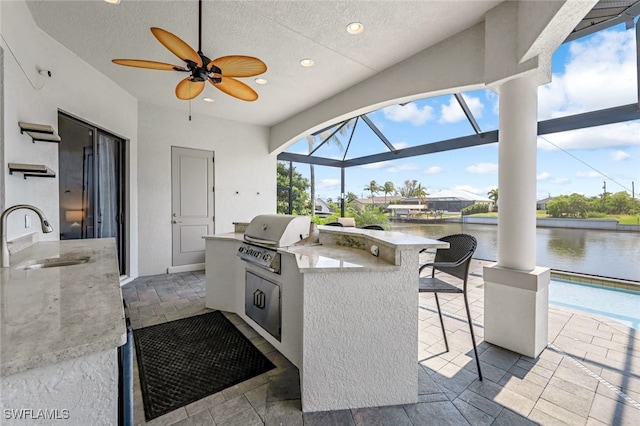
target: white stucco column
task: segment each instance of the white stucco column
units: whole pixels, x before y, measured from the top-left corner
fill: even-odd
[[[499,90],[499,207],[497,266],[526,271],[532,270],[536,265],[535,249],[536,227],[536,150],[537,128],[537,85],[532,77],[523,77],[506,81]]]
[[[499,186],[498,249],[497,263],[484,269],[485,289],[485,341],[530,357],[537,357],[546,346],[548,330],[548,287],[550,272],[548,268],[536,267],[536,150],[537,128],[537,85],[534,77],[519,77],[507,81],[499,87],[500,124],[499,129]]]

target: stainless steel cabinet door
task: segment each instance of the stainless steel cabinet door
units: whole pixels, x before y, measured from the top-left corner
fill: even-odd
[[[259,325],[277,339],[281,340],[280,290],[280,286],[250,271],[246,271],[245,308],[245,313]]]

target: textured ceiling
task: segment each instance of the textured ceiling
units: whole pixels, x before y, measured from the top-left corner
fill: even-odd
[[[241,79],[259,92],[260,98],[254,102],[244,102],[224,94],[208,84],[202,95],[192,101],[192,112],[262,125],[273,125],[434,44],[483,20],[485,13],[502,1],[462,0],[432,1],[223,1],[204,0],[203,5],[202,51],[211,58],[228,55],[247,55],[259,57],[267,64],[266,85],[257,85],[252,78]],[[75,1],[40,0],[28,2],[31,13],[41,29],[140,100],[188,111],[188,102],[175,99],[174,90],[177,83],[186,76],[182,73],[123,67],[110,63],[113,58],[146,59],[182,65],[180,61],[154,38],[149,27],[160,27],[175,34],[198,50],[198,4],[197,0],[157,1],[121,0],[120,5],[111,5],[99,0]],[[365,31],[357,36],[349,35],[344,28],[352,21],[363,22]],[[299,60],[307,57],[315,60],[315,67],[301,68]],[[201,100],[206,96],[214,98],[216,102],[206,103]]]

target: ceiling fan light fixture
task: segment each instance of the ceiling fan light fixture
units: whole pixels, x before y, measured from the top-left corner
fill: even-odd
[[[268,81],[264,78],[257,78],[253,81],[255,81],[255,83],[262,85],[267,84]]]
[[[359,22],[352,22],[347,25],[346,30],[348,33],[354,35],[362,33],[362,32],[364,28],[363,24]]]
[[[120,1],[122,0],[103,0],[106,2],[112,4],[120,4]]]
[[[306,67],[311,67],[314,65],[314,61],[312,59],[308,58],[303,58],[305,59],[301,59],[300,62],[301,66]]]
[[[151,27],[150,29],[154,37],[166,48],[184,62],[186,66],[180,66],[162,62],[136,59],[115,59],[111,61],[118,65],[158,70],[185,72],[191,74],[179,82],[175,89],[175,96],[181,100],[191,100],[201,94],[207,81],[217,89],[235,98],[249,102],[257,100],[259,96],[253,88],[236,78],[254,77],[267,71],[267,65],[259,58],[243,55],[230,55],[217,58],[212,60],[203,54],[201,46],[202,32],[202,4],[203,0],[199,0],[198,21],[198,52],[175,34],[158,27]],[[120,0],[106,0],[119,2]]]

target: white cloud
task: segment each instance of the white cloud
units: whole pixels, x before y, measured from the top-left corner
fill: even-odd
[[[585,172],[578,172],[576,173],[576,177],[581,178],[602,178],[603,176],[599,172],[593,171],[587,171]]]
[[[491,103],[491,107],[492,113],[496,115],[496,116],[499,115],[499,98],[498,94],[491,90],[487,89],[485,91],[485,96],[487,100]]]
[[[373,163],[362,165],[359,167],[366,169],[380,169],[385,167],[391,162],[387,161],[383,161],[381,162]]]
[[[336,189],[340,187],[341,180],[337,179],[323,179],[316,183],[316,189],[319,190],[332,189]]]
[[[406,148],[410,146],[407,142],[402,141],[400,142],[396,142],[391,144],[393,145],[395,149],[401,149]]]
[[[470,173],[481,174],[497,174],[498,170],[498,165],[494,163],[480,163],[466,167],[466,171]]]
[[[452,94],[448,105],[444,104],[441,107],[441,117],[439,120],[440,123],[454,123],[459,121],[466,120],[466,117],[456,98]],[[463,98],[475,118],[481,118],[482,116],[484,106],[479,98],[470,96],[463,94]]]
[[[410,103],[403,106],[399,105],[395,105],[384,108],[382,111],[385,117],[389,120],[396,122],[408,121],[415,126],[419,126],[434,118],[433,117],[433,107],[426,105],[420,108],[414,103]]]
[[[552,82],[539,88],[538,113],[539,120],[632,103],[636,101],[636,65],[634,31],[621,31],[607,30],[596,33],[590,38],[583,41],[575,41],[570,44],[568,60],[563,73],[553,75]]]
[[[566,178],[555,178],[550,181],[550,182],[554,184],[556,184],[563,185],[568,184],[571,182],[570,179]]]
[[[416,170],[420,168],[418,165],[414,164],[401,164],[403,165],[394,166],[387,169],[388,172],[395,173],[399,172],[404,171]]]
[[[611,154],[612,160],[612,161],[617,162],[623,161],[631,157],[629,153],[619,150]]]
[[[483,190],[480,188],[474,187],[470,185],[457,185],[453,188],[457,190],[462,190],[466,191],[479,195],[483,193]]]
[[[434,166],[430,167],[426,170],[425,171],[426,174],[437,174],[442,172],[443,170],[443,168],[439,166]]]
[[[538,175],[537,175],[536,179],[539,180],[545,180],[549,178],[550,176],[551,175],[547,172],[543,172]]]
[[[636,146],[640,146],[640,122],[628,122],[581,129],[542,136],[538,137],[538,148],[544,150],[557,150],[556,147],[545,141],[545,139],[563,149],[587,149],[610,148]]]

